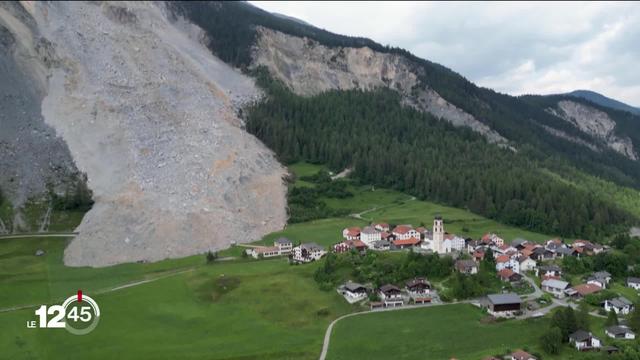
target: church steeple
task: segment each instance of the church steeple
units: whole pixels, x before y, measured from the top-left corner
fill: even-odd
[[[437,215],[434,220],[433,227],[433,251],[440,254],[447,252],[444,248],[444,230],[442,217],[439,215]]]

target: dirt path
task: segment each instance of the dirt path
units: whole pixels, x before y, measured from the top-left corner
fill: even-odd
[[[195,270],[195,266],[190,268],[177,271],[173,271],[153,278],[137,281],[132,282],[117,286],[97,291],[91,292],[92,295],[99,295],[108,293],[128,288],[142,285],[185,273]],[[20,310],[37,307],[43,304],[31,304],[29,305],[23,305],[0,309],[0,313]],[[65,299],[57,299],[61,301]]]
[[[394,207],[403,205],[407,202],[416,200],[416,196],[411,196],[411,197],[403,201],[399,204],[392,204],[378,207],[374,207],[363,211],[359,213],[350,214],[349,216],[360,220],[369,221],[374,221],[371,219],[362,217],[364,214],[378,210],[386,208]]]
[[[0,240],[5,239],[29,238],[38,237],[73,237],[77,235],[77,233],[73,232],[69,232],[67,233],[39,233],[27,234],[5,235],[0,235]]]

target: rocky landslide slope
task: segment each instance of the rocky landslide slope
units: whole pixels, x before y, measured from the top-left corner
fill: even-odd
[[[567,100],[562,100],[557,103],[557,108],[548,109],[551,113],[569,122],[581,131],[591,136],[604,142],[606,146],[623,155],[633,160],[639,160],[630,137],[620,136],[614,133],[616,122],[606,113],[590,106],[573,101]]]
[[[38,27],[40,37],[49,43],[46,95],[42,103],[43,120],[65,141],[79,170],[86,172],[96,203],[78,228],[79,234],[65,250],[65,264],[102,266],[131,261],[151,261],[194,254],[226,247],[231,241],[244,242],[259,239],[262,235],[282,228],[286,222],[284,170],[267,148],[243,130],[241,121],[236,114],[237,107],[247,101],[255,100],[260,95],[253,82],[217,59],[200,43],[201,31],[191,24],[168,15],[161,3],[116,2],[86,3],[74,2],[22,3]]]
[[[490,141],[498,143],[506,143],[506,139],[479,120],[448,102],[435,91],[427,86],[420,84],[419,77],[421,69],[415,66],[402,55],[377,52],[367,47],[356,48],[348,47],[327,47],[312,39],[297,37],[259,26],[257,40],[252,53],[252,67],[265,66],[272,75],[286,84],[297,94],[307,96],[318,94],[324,91],[357,89],[370,90],[380,87],[388,87],[398,91],[402,94],[406,103],[450,122],[455,126],[466,126],[484,135]]]

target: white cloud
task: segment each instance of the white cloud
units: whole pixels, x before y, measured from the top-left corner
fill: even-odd
[[[513,94],[534,93],[557,93],[578,89],[590,89],[640,107],[640,73],[636,69],[640,59],[640,3],[607,3],[585,2],[544,3],[530,2],[525,3],[399,2],[251,2],[264,9],[296,17],[322,28],[341,34],[369,37],[381,43],[405,48],[417,55],[449,67],[482,86]]]

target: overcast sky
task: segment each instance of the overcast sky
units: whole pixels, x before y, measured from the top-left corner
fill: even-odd
[[[477,84],[512,94],[534,93],[539,94],[559,93],[579,89],[593,90],[635,106],[640,106],[640,3],[508,3],[356,2],[252,2],[265,10],[292,16],[333,32],[347,35],[368,37],[380,43],[402,47],[421,57],[440,63],[460,73]]]

